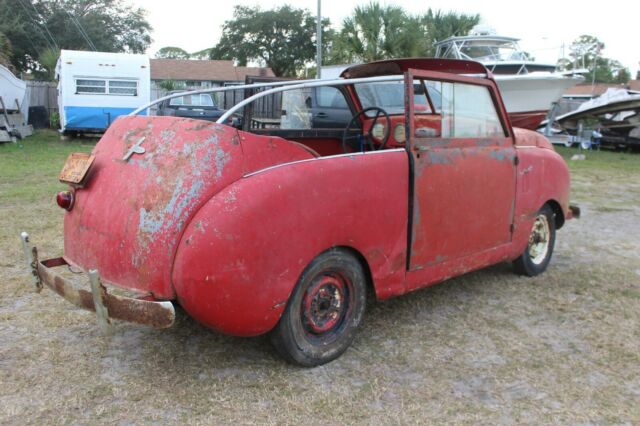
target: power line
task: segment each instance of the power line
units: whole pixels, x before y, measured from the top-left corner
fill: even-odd
[[[48,28],[46,24],[46,21],[38,11],[33,3],[29,0],[24,0],[29,2],[37,16],[39,16],[42,21],[42,24],[44,28],[51,40],[54,45],[55,45],[56,49],[59,49],[59,47]]]
[[[65,10],[65,11],[70,18],[72,22],[76,27],[78,31],[82,37],[93,51],[97,51],[96,47],[76,17],[69,12],[70,11]]]
[[[51,49],[57,49],[58,45],[50,34],[50,38],[47,38],[40,27],[40,25],[35,17],[31,13],[22,1],[23,0],[17,0],[17,1],[23,9],[28,19],[31,20],[37,32],[43,39],[47,45]]]

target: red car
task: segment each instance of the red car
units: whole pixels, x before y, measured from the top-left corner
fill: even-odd
[[[513,261],[517,272],[531,276],[544,272],[551,258],[557,230],[580,211],[569,204],[570,179],[566,164],[542,135],[511,127],[499,92],[489,72],[480,63],[437,59],[410,59],[375,62],[346,69],[342,79],[264,83],[256,94],[229,109],[216,123],[177,117],[129,116],[116,119],[90,155],[72,154],[60,175],[71,188],[57,195],[58,204],[67,210],[64,221],[64,257],[40,261],[23,232],[23,240],[37,289],[47,285],[74,304],[97,312],[100,323],[107,328],[111,318],[168,328],[174,321],[173,302],[202,324],[220,332],[244,337],[270,333],[276,349],[288,360],[308,367],[329,362],[345,352],[364,316],[367,292],[383,301],[498,262]],[[317,104],[347,106],[353,118],[344,128],[314,128],[308,93],[319,86]],[[52,270],[63,265],[89,274],[91,289],[86,289]],[[245,131],[219,124],[244,108]],[[280,102],[267,118],[255,113],[276,100]],[[131,292],[128,298],[106,290],[114,286]]]

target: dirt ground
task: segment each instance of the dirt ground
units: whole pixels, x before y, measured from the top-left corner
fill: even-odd
[[[192,424],[303,423],[316,424],[495,423],[640,424],[640,155],[588,153],[586,162],[570,162],[574,181],[572,198],[583,208],[583,219],[572,221],[558,232],[556,250],[548,272],[536,278],[517,277],[507,263],[463,276],[435,287],[371,306],[354,344],[339,360],[313,370],[290,366],[279,359],[266,337],[247,339],[218,335],[202,327],[179,311],[177,324],[165,332],[119,322],[112,337],[102,337],[91,313],[77,309],[48,290],[34,295],[26,275],[18,235],[27,229],[44,255],[62,254],[62,211],[51,201],[56,175],[68,151],[78,150],[78,145],[60,149],[43,172],[36,172],[15,148],[0,148],[0,424],[116,423],[124,425],[186,422]],[[13,157],[24,161],[9,172],[1,170]],[[612,163],[617,155],[629,155],[624,168]]]

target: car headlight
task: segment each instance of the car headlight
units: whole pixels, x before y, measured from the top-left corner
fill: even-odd
[[[380,123],[376,123],[371,130],[371,135],[375,138],[379,140],[383,140],[385,133],[385,126]]]
[[[405,125],[403,124],[399,124],[394,128],[394,132],[393,135],[396,142],[401,143],[405,143],[406,139],[406,132]]]

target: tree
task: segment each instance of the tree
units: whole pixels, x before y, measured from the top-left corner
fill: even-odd
[[[420,16],[411,16],[400,7],[391,5],[383,6],[376,2],[372,2],[367,5],[356,7],[350,17],[344,19],[341,29],[333,39],[329,56],[329,63],[342,63],[365,62],[382,59],[402,57],[434,56],[433,43],[451,36],[467,34],[479,21],[480,15],[459,14],[452,12],[433,11],[430,7],[425,14]]]
[[[178,47],[168,46],[160,49],[156,52],[155,57],[163,59],[190,59],[190,54],[183,49]]]
[[[414,19],[410,19],[403,9],[397,6],[383,6],[373,2],[364,6],[357,6],[354,10],[353,15],[343,20],[342,29],[334,38],[328,63],[341,63],[368,62],[392,57],[405,56],[414,56],[424,49],[422,32],[419,27],[421,23]]]
[[[596,37],[589,35],[582,35],[573,42],[569,48],[569,54],[570,60],[563,58],[558,61],[558,68],[562,70],[585,69],[588,71],[584,74],[586,82],[607,83],[615,83],[626,84],[629,80],[631,76],[629,70],[622,65],[619,61],[607,58],[603,54],[606,45]]]
[[[39,63],[43,69],[42,76],[48,81],[55,81],[55,71],[58,60],[60,56],[60,50],[56,49],[45,49],[40,55],[38,59]]]
[[[204,60],[209,59],[211,55],[212,48],[208,48],[198,51],[194,52],[189,55],[191,59],[195,59]]]
[[[10,60],[12,53],[12,49],[11,44],[8,38],[2,33],[0,33],[0,65],[7,67],[11,70],[12,66]]]
[[[46,49],[99,50],[97,51],[143,53],[151,42],[150,32],[151,28],[145,17],[145,9],[131,7],[122,0],[0,0],[0,32],[4,33],[12,45],[11,63],[21,71],[43,71],[38,59]]]
[[[425,14],[421,17],[422,26],[426,30],[427,44],[427,50],[426,55],[431,56],[435,53],[433,50],[433,43],[440,41],[453,36],[460,36],[467,35],[480,21],[480,14],[468,14],[452,12],[445,12],[438,10],[432,10],[430,7]]]
[[[164,90],[168,91],[172,91],[180,89],[185,89],[184,84],[179,83],[172,79],[168,79],[170,80],[164,80],[159,83],[158,86]]]
[[[316,21],[307,9],[297,9],[286,5],[272,10],[262,10],[258,7],[235,6],[232,20],[225,22],[219,43],[211,49],[210,58],[234,60],[240,65],[245,66],[250,61],[255,61],[267,66],[271,67],[276,76],[295,76],[308,63],[315,58],[315,41]],[[329,20],[323,20],[323,28],[328,28]]]

